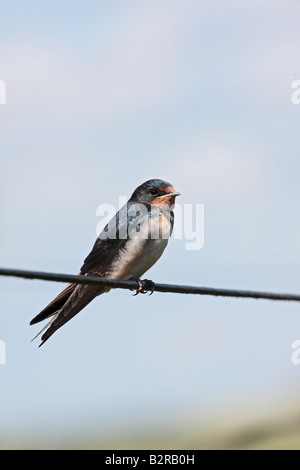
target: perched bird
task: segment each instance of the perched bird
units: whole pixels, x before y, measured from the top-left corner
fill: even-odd
[[[86,258],[79,274],[83,276],[98,276],[110,279],[125,280],[133,279],[137,281],[139,287],[136,293],[145,293],[140,277],[154,265],[161,256],[172,233],[174,220],[173,208],[175,204],[175,199],[180,193],[176,192],[172,185],[159,179],[152,179],[142,184],[135,190],[127,203],[116,214],[99,235],[90,254]],[[32,325],[51,317],[53,317],[37,336],[45,330],[41,338],[43,344],[62,326],[78,313],[97,296],[109,291],[107,287],[100,286],[69,284],[55,299],[29,323]]]

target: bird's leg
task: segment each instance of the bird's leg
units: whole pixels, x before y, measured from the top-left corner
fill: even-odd
[[[144,279],[143,281],[142,279],[142,284],[144,287],[145,294],[146,292],[150,292],[149,295],[152,295],[154,291],[154,282],[152,280]]]
[[[134,295],[135,296],[139,294],[139,293],[144,294],[150,291],[151,291],[149,295],[152,295],[154,291],[154,282],[148,279],[142,280],[140,278],[132,277],[128,280],[131,280],[137,282],[138,286]],[[135,289],[130,289],[133,290]]]

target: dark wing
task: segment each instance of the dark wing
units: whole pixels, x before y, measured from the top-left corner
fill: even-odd
[[[54,317],[43,330],[49,327],[42,337],[42,341],[41,345],[58,329],[66,323],[72,318],[97,296],[107,291],[107,288],[99,286],[90,286],[70,284],[41,312],[29,323],[34,324],[52,316]],[[112,230],[113,225],[105,228],[96,241],[91,252],[85,260],[80,272],[81,275],[87,275],[104,277],[115,259],[119,256],[119,252],[126,246],[127,239],[116,238],[119,234],[119,212],[114,219],[114,230]],[[122,224],[127,223],[127,219],[122,218]]]
[[[80,272],[83,274],[96,272],[100,276],[104,276],[114,260],[118,257],[120,251],[125,247],[128,237],[128,224],[135,218],[133,217],[128,218],[128,213],[129,205],[127,204],[121,208],[103,230],[97,239],[90,254],[86,258]]]
[[[100,239],[98,238],[95,243],[91,252],[85,260],[83,265],[80,270],[81,274],[88,274],[97,273],[98,276],[104,276],[110,267],[113,261],[118,257],[119,253],[125,246],[127,240],[123,239]]]

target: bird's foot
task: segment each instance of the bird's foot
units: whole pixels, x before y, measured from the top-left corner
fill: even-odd
[[[139,294],[139,293],[144,294],[145,294],[150,291],[149,295],[152,295],[154,291],[154,282],[150,280],[146,279],[142,280],[138,278],[132,277],[128,280],[131,280],[137,282],[138,286],[134,295],[135,296]],[[130,289],[133,290],[135,289]]]

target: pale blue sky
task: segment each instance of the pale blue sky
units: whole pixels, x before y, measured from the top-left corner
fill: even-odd
[[[161,261],[146,275],[156,281],[219,287],[299,292],[300,234],[299,203],[299,143],[300,107],[291,103],[292,82],[300,77],[299,44],[300,3],[273,1],[141,1],[120,2],[87,1],[41,2],[2,1],[0,14],[0,79],[7,83],[7,105],[0,105],[0,164],[1,266],[71,273],[77,272],[95,240],[98,204],[107,203],[118,204],[119,195],[130,195],[137,185],[152,177],[168,180],[182,193],[180,203],[205,204],[205,246],[200,252],[185,251],[183,241],[172,239]],[[0,434],[18,440],[34,433],[46,439],[95,428],[101,433],[122,433],[124,429],[179,429],[213,421],[216,416],[248,408],[254,414],[299,389],[300,368],[291,365],[291,342],[300,338],[300,318],[299,305],[161,294],[134,297],[128,292],[115,291],[94,301],[41,349],[29,341],[38,330],[28,326],[30,319],[53,298],[63,285],[0,278],[1,303],[0,338],[7,343],[7,364],[0,367]]]

